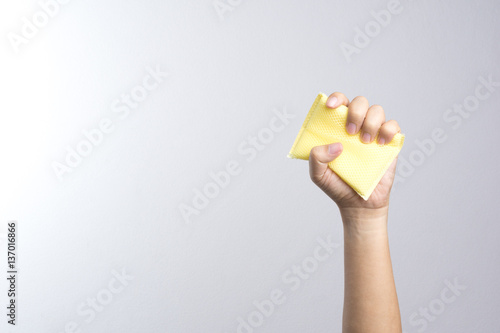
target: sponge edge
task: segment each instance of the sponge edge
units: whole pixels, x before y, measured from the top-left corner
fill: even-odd
[[[308,160],[310,152],[313,147],[337,142],[341,142],[344,148],[342,154],[329,164],[330,168],[365,200],[368,200],[371,194],[389,167],[400,151],[404,143],[405,136],[398,132],[390,143],[383,145],[377,144],[377,137],[371,144],[366,144],[361,141],[360,134],[349,135],[345,128],[348,108],[343,105],[335,109],[326,108],[327,95],[320,93],[317,97],[307,115],[288,155],[289,158]]]

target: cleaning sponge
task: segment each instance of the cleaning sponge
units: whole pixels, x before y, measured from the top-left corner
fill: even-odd
[[[395,135],[391,142],[384,145],[378,145],[376,138],[372,143],[366,144],[361,141],[360,134],[350,135],[346,132],[347,107],[343,105],[334,109],[326,107],[327,96],[320,92],[311,108],[288,155],[289,158],[308,160],[310,152],[313,147],[338,142],[342,143],[343,151],[340,156],[328,164],[330,168],[365,200],[367,200],[394,159],[400,151],[404,143],[404,135],[399,133]]]

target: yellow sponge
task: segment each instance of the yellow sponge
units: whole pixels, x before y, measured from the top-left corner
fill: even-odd
[[[337,142],[341,142],[344,148],[342,154],[329,164],[330,168],[365,200],[367,200],[392,162],[401,150],[405,138],[403,134],[397,133],[391,142],[384,145],[378,145],[376,138],[371,144],[366,144],[361,141],[360,134],[350,135],[346,132],[347,107],[343,105],[335,109],[326,108],[327,95],[320,93],[311,108],[288,155],[289,158],[308,160],[310,152],[313,147]]]

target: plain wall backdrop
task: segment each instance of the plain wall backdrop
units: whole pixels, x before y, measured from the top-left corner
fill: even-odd
[[[405,332],[498,332],[500,325],[500,274],[498,149],[500,113],[500,4],[497,0],[277,1],[211,0],[201,1],[2,1],[0,5],[1,38],[0,111],[0,245],[2,276],[6,276],[7,221],[18,220],[18,284],[16,328],[7,324],[7,280],[0,279],[1,332],[222,332],[340,332],[343,300],[342,226],[337,206],[310,182],[307,162],[285,158],[317,93],[343,92],[351,99],[359,94],[384,107],[388,119],[397,119],[407,139],[399,158],[397,183],[392,191],[389,227],[393,266]]]

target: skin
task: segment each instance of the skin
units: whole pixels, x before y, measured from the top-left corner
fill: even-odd
[[[343,321],[343,333],[350,333],[391,333],[402,332],[400,313],[394,280],[390,255],[387,228],[390,191],[394,180],[397,158],[393,162],[367,201],[363,199],[328,167],[328,163],[342,154],[342,143],[333,143],[328,145],[314,147],[311,151],[309,161],[310,174],[312,181],[328,195],[338,206],[342,217],[344,233],[344,250],[345,282]],[[397,122],[393,120],[386,121],[383,108],[378,105],[370,106],[366,98],[359,96],[350,101],[344,94],[336,92],[330,95],[326,104],[332,109],[345,104],[348,108],[346,127],[347,132],[352,135],[360,134],[361,141],[369,144],[375,140],[380,144],[389,143],[400,128]]]

